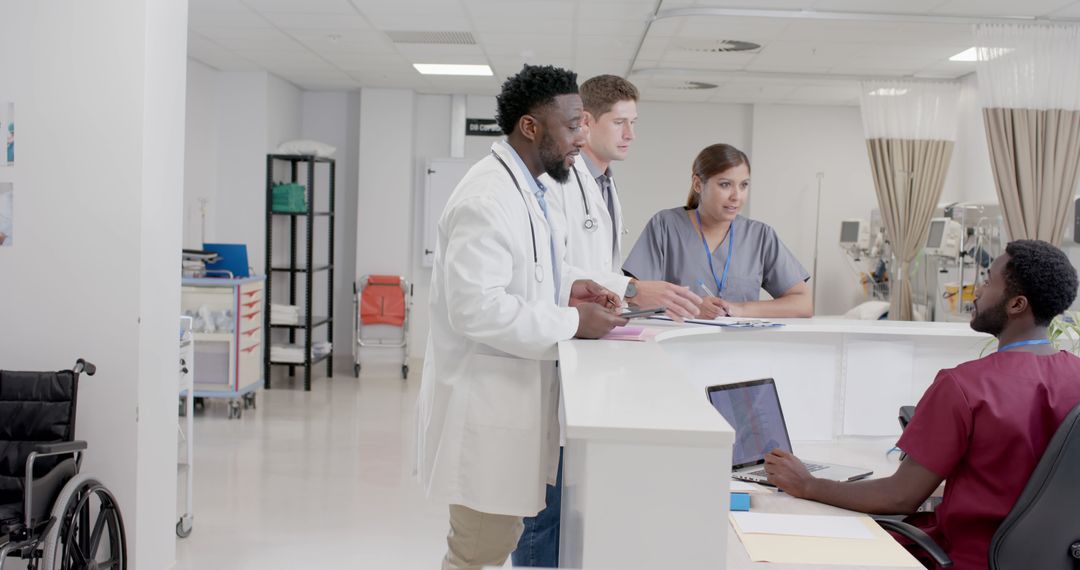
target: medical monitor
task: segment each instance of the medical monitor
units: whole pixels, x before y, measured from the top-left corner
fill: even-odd
[[[928,235],[925,245],[924,254],[946,257],[957,257],[963,240],[963,225],[949,218],[933,218],[930,223]]]
[[[946,221],[945,219],[939,219],[937,220],[933,220],[930,225],[929,235],[925,247],[935,249],[941,247],[944,236]]]
[[[735,441],[732,452],[733,469],[763,463],[766,453],[777,448],[791,452],[791,445],[773,378],[765,379],[709,387],[707,391],[710,402],[735,430]]]
[[[853,219],[841,221],[840,241],[840,245],[845,248],[854,247],[863,250],[868,248],[870,244],[870,230],[869,225],[865,220]]]

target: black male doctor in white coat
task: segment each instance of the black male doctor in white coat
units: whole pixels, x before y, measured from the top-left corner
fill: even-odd
[[[627,321],[614,314],[619,297],[593,282],[584,280],[571,283],[570,308],[556,305],[562,263],[552,266],[554,248],[543,201],[544,187],[537,179],[544,171],[564,180],[584,140],[580,127],[581,105],[574,74],[557,68],[528,66],[507,81],[498,99],[498,118],[507,138],[492,145],[491,152],[472,167],[452,193],[438,225],[438,237],[432,275],[430,331],[417,410],[417,473],[429,496],[450,503],[450,531],[443,569],[473,568],[502,564],[516,545],[524,517],[534,515],[544,507],[545,485],[554,481],[559,451],[557,342],[575,337],[596,338]]]

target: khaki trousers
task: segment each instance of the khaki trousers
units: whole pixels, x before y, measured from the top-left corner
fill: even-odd
[[[447,538],[448,550],[443,560],[442,570],[478,570],[486,566],[501,567],[516,547],[523,530],[523,517],[484,513],[459,505],[449,505],[450,531]]]

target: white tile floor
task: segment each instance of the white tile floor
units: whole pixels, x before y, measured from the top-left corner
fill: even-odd
[[[258,392],[257,410],[246,410],[241,420],[227,420],[224,401],[211,401],[195,418],[196,437],[194,530],[189,538],[177,540],[177,569],[358,568],[437,568],[445,549],[446,508],[428,502],[410,474],[411,425],[420,369],[415,365],[407,382],[401,380],[399,366],[367,366],[358,381],[352,377],[351,367],[342,366],[333,379],[323,378],[324,368],[313,380],[313,391],[304,393],[299,378],[294,385]]]

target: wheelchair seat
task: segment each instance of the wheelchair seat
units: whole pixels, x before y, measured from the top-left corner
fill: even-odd
[[[86,442],[74,441],[79,373],[93,375],[96,367],[80,359],[74,369],[55,372],[23,372],[0,370],[0,570],[9,556],[22,557],[33,570],[51,570],[61,568],[126,568],[126,547],[122,520],[114,497],[99,481],[78,471]],[[87,559],[87,554],[100,551],[104,561]],[[91,526],[91,512],[100,513]]]

